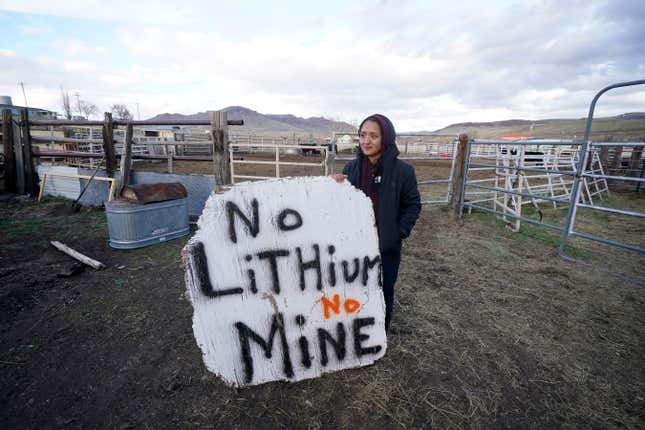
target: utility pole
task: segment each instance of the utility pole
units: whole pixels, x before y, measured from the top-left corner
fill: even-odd
[[[137,119],[140,120],[141,120],[140,115],[139,107],[139,103],[137,102],[136,101],[137,113]]]
[[[78,91],[74,93],[74,97],[75,95],[77,99],[78,112],[79,110],[79,116],[83,116],[81,109],[80,99],[80,95]]]
[[[24,84],[21,80],[20,84],[22,91],[25,103],[25,107],[28,107],[28,105],[25,91],[24,86]]]

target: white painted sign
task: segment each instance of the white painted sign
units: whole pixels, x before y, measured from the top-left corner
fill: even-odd
[[[317,377],[323,373],[371,364],[386,352],[385,307],[381,285],[381,268],[377,234],[371,202],[364,194],[347,183],[338,184],[328,177],[309,177],[239,184],[226,193],[211,196],[199,221],[199,229],[184,250],[187,289],[194,308],[193,329],[207,368],[229,384],[237,386],[252,385],[278,380],[294,381]]]

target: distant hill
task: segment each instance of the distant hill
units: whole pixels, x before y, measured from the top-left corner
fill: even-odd
[[[423,134],[430,134],[434,133],[451,134],[468,133],[471,137],[492,139],[511,134],[522,134],[545,138],[566,139],[583,138],[586,122],[586,118],[578,119],[555,119],[533,120],[512,119],[499,121],[485,122],[468,122],[452,124],[434,132],[419,132]],[[591,140],[628,140],[641,141],[645,140],[645,112],[631,112],[612,117],[594,118],[592,125]]]
[[[619,115],[613,118],[620,119],[645,119],[645,112],[633,112],[629,113],[626,113]]]
[[[240,119],[244,120],[244,126],[235,126],[234,131],[257,132],[264,132],[297,133],[297,134],[308,133],[328,134],[335,131],[342,132],[351,132],[355,131],[355,127],[345,122],[331,120],[321,117],[302,118],[291,114],[263,114],[245,107],[239,106],[231,106],[224,109],[228,114],[228,120],[235,120]],[[165,113],[157,115],[149,120],[209,120],[208,112],[200,112],[194,114],[186,115],[174,113]]]
[[[537,137],[563,139],[581,138],[584,133],[586,118],[577,119],[553,119],[535,120],[515,119],[487,122],[466,122],[452,124],[439,130],[414,132],[416,134],[453,134],[466,133],[477,138],[498,138],[511,134],[525,134]],[[228,119],[243,119],[246,125],[233,127],[232,131],[275,133],[316,134],[325,135],[335,131],[342,132],[356,132],[355,127],[345,122],[331,120],[321,117],[302,118],[291,114],[263,114],[243,106],[231,106],[224,109],[228,114]],[[645,112],[629,112],[617,116],[594,119],[591,138],[595,140],[631,140],[640,141],[645,139]],[[150,120],[208,120],[208,112],[201,112],[188,115],[172,113],[165,113],[155,116]]]

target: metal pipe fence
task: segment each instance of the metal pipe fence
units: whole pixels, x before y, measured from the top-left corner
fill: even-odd
[[[437,179],[419,179],[416,184],[423,186],[442,184],[447,184],[445,191],[440,192],[441,198],[421,201],[421,205],[442,204],[448,204],[450,195],[450,188],[454,175],[457,141],[454,134],[447,134],[433,133],[423,134],[403,133],[396,136],[396,144],[400,152],[399,159],[405,161],[433,161],[450,163],[448,177]],[[331,173],[335,172],[335,161],[341,161],[348,162],[356,157],[339,156],[338,148],[346,149],[351,148],[354,154],[359,143],[343,143],[342,139],[347,142],[347,137],[354,139],[356,135],[351,136],[346,133],[334,132],[330,139],[331,155],[330,159]],[[431,138],[438,138],[443,140],[436,142],[425,142],[421,140]],[[427,154],[423,156],[410,156],[410,154]],[[451,138],[446,143],[445,138]]]
[[[244,144],[240,143],[238,144],[229,146],[231,181],[233,185],[236,183],[236,178],[243,179],[268,179],[281,177],[280,166],[293,166],[316,167],[322,168],[324,176],[329,174],[328,161],[328,146],[295,145],[291,144],[276,144],[264,145],[263,148],[274,151],[274,160],[269,161],[236,159],[234,155],[236,147],[249,149],[255,146],[252,144]],[[280,151],[317,151],[322,157],[321,161],[316,163],[295,161],[285,161],[280,159]],[[235,173],[235,165],[271,165],[275,166],[275,176],[251,175],[242,175]]]
[[[514,220],[519,229],[519,220],[562,232],[558,249],[561,257],[571,261],[578,261],[564,253],[570,236],[645,254],[645,249],[642,245],[643,237],[638,237],[642,244],[626,243],[612,238],[576,231],[574,227],[578,208],[602,212],[639,219],[645,218],[644,212],[614,208],[594,203],[593,199],[604,192],[609,193],[609,182],[636,183],[637,191],[645,180],[643,176],[645,161],[642,157],[644,142],[593,142],[589,140],[595,106],[600,96],[611,89],[645,84],[645,79],[611,85],[598,92],[591,103],[585,127],[585,135],[582,141],[532,140],[504,141],[494,140],[473,140],[469,143],[465,160],[465,175],[459,212],[459,217],[463,216],[464,209],[476,209],[499,216],[505,221]],[[536,203],[540,201],[548,201],[554,204],[566,204],[567,216],[562,226],[544,223]],[[526,157],[528,148],[545,155],[547,148],[555,153],[564,146],[570,149],[568,165],[549,162],[548,157],[535,157],[531,162]],[[561,185],[566,192],[562,195],[545,195],[543,186],[540,193],[530,185],[526,178],[546,180],[550,186]],[[483,189],[491,193],[491,198],[477,201],[468,201],[463,197],[467,188]],[[522,197],[537,207],[540,220],[521,215]],[[495,175],[495,186],[481,185],[482,179],[469,179],[469,175],[481,174],[492,171]],[[608,157],[607,149],[615,146],[614,161],[618,168],[604,168],[599,159]],[[478,162],[476,158],[481,158],[495,159],[496,164]],[[482,202],[492,202],[492,207],[482,206]],[[625,173],[622,175],[610,175],[608,171]],[[628,278],[632,281],[643,284],[643,280]],[[568,177],[570,181],[563,181],[562,177]],[[629,163],[625,168],[625,159]],[[626,276],[609,272],[622,277]]]
[[[589,148],[591,143],[589,140],[594,114],[596,104],[600,97],[606,92],[616,88],[626,87],[645,84],[645,79],[634,81],[619,83],[605,87],[597,93],[591,102],[585,128],[585,133],[580,152],[581,152],[577,167],[579,174],[575,176],[571,194],[572,200],[569,206],[566,222],[559,248],[559,253],[563,256],[569,235],[572,235],[618,247],[625,249],[635,250],[639,252],[645,252],[644,248],[631,245],[616,241],[608,240],[599,236],[584,234],[574,231],[575,216],[578,208],[581,179],[585,177],[595,177],[607,180],[618,180],[625,181],[624,177],[619,178],[604,174],[600,175],[587,174],[585,171],[586,164],[589,157]],[[643,183],[645,179],[641,178],[631,178],[636,182]],[[623,146],[634,146],[632,142]]]

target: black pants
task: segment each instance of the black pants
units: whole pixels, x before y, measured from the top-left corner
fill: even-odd
[[[398,272],[401,258],[401,249],[381,254],[383,282],[383,290],[386,307],[386,315],[385,322],[386,330],[390,329],[389,328],[393,310],[394,298],[394,286],[398,276]]]

